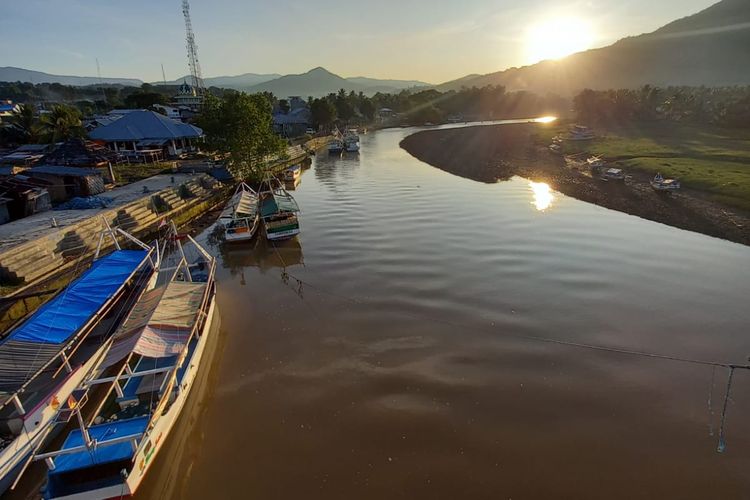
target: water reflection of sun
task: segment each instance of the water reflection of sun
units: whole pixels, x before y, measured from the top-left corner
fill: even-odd
[[[551,189],[549,185],[545,183],[540,183],[531,181],[528,183],[533,194],[533,199],[532,203],[538,211],[544,211],[549,208],[554,200],[554,197]]]

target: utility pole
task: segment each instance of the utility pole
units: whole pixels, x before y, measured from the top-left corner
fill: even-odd
[[[99,82],[101,92],[102,90],[102,95],[104,103],[107,104],[107,98],[106,93],[103,87],[103,81],[101,76],[100,65],[98,58],[94,59],[96,60],[97,75]]]

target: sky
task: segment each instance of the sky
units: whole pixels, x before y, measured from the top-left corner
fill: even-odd
[[[718,0],[381,0],[373,1],[351,0],[191,0],[191,15],[204,77],[257,73],[302,73],[319,65],[344,77],[360,76],[416,80],[439,83],[475,73],[488,73],[535,62],[539,55],[539,45],[553,45],[538,35],[555,19],[573,19],[586,30],[588,43],[594,47],[607,45],[620,38],[652,31],[675,19],[698,12]],[[96,58],[100,62],[102,77],[137,77],[145,81],[160,81],[162,63],[168,80],[188,74],[181,0],[4,0],[3,27],[0,33],[0,66],[14,66],[62,75],[96,76]]]

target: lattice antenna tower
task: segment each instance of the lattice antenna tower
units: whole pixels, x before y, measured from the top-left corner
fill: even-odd
[[[190,72],[193,86],[200,95],[202,95],[205,89],[201,73],[200,63],[198,58],[197,47],[190,17],[190,8],[188,0],[182,0],[182,9],[185,21],[186,35],[186,43]]]

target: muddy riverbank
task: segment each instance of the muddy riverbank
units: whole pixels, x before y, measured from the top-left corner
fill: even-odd
[[[564,159],[551,153],[542,145],[537,143],[534,136],[540,124],[517,124],[422,131],[405,138],[401,143],[401,147],[418,159],[447,172],[481,182],[492,183],[517,175],[534,181],[548,183],[553,189],[578,199],[647,219],[743,244],[750,245],[750,214],[712,200],[699,191],[695,191],[686,186],[679,193],[671,194],[656,193],[650,188],[647,175],[631,171],[627,182],[605,182],[591,177],[580,171],[566,167]]]

